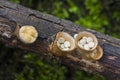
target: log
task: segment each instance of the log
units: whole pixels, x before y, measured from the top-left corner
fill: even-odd
[[[87,31],[93,33],[98,39],[100,46],[103,48],[104,52],[103,58],[97,61],[91,61],[80,58],[82,57],[77,53],[73,53],[68,56],[61,57],[59,58],[63,61],[61,63],[72,68],[80,69],[94,74],[99,74],[103,75],[106,79],[107,80],[120,80],[120,40],[113,38],[107,35],[102,34],[93,30],[87,29],[86,29],[67,20],[57,18],[51,15],[47,14],[37,11],[30,9],[14,3],[4,0],[0,0],[0,41],[5,43],[14,48],[18,48],[23,50],[30,51],[36,53],[40,55],[44,58],[49,58],[53,57],[49,51],[49,45],[54,41],[56,33],[63,31],[68,33],[72,35],[72,36],[77,33],[83,31]],[[35,26],[38,32],[39,33],[38,38],[35,43],[31,44],[25,44],[20,41],[14,34],[16,29],[17,29],[17,25],[21,26],[26,25],[30,25]],[[54,58],[58,58],[60,57],[54,56]]]

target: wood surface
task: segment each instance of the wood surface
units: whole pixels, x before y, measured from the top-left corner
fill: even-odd
[[[71,68],[74,68],[79,69],[95,74],[99,74],[103,75],[106,79],[107,80],[120,80],[120,40],[113,38],[107,35],[102,34],[93,30],[87,29],[75,24],[70,21],[62,19],[60,19],[51,15],[47,14],[37,11],[33,10],[11,2],[4,0],[0,0],[0,41],[14,48],[18,48],[24,50],[33,52],[37,54],[38,54],[44,58],[49,58],[53,57],[50,52],[49,49],[49,45],[54,41],[56,33],[63,31],[68,33],[72,35],[72,36],[77,33],[83,31],[88,31],[94,34],[98,38],[99,44],[103,49],[104,53],[103,58],[97,61],[91,61],[80,58],[82,57],[78,54],[80,53],[73,52],[72,54],[62,57],[53,56],[55,57],[53,58],[59,58],[61,61],[62,59],[61,64],[65,64],[63,65],[68,66]],[[18,26],[22,26],[25,25],[31,25],[35,27],[39,33],[38,38],[36,42],[32,44],[26,44],[22,43],[19,39],[15,34],[17,29],[18,29]]]

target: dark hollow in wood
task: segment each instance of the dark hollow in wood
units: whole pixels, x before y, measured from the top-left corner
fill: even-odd
[[[0,41],[10,45],[10,46],[19,48],[25,50],[34,52],[44,57],[44,58],[50,56],[50,53],[48,49],[51,43],[55,38],[56,33],[62,31],[64,31],[72,35],[72,36],[76,33],[83,31],[88,31],[92,33],[98,37],[99,43],[102,47],[104,51],[104,54],[101,60],[97,61],[89,61],[82,59],[81,58],[79,54],[79,53],[74,52],[71,54],[67,56],[61,57],[63,62],[61,63],[72,68],[77,68],[83,70],[87,72],[96,73],[98,73],[102,75],[107,79],[105,80],[120,80],[120,41],[111,37],[107,35],[101,34],[95,31],[86,29],[69,21],[57,18],[51,15],[46,14],[33,10],[24,7],[4,0],[0,0]],[[25,44],[21,42],[15,34],[16,27],[17,25],[21,26],[26,25],[30,25],[35,26],[39,33],[39,36],[36,42],[32,44]],[[57,58],[56,56],[55,58]]]

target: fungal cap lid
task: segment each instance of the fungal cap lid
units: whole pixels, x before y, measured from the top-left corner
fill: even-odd
[[[34,28],[36,27],[25,25],[27,26],[22,26],[19,31],[19,38],[22,42],[27,43],[31,43],[35,42],[38,36],[38,33],[36,29]]]
[[[72,51],[75,47],[75,42],[73,37],[69,34],[65,32],[58,32],[56,36],[56,40],[60,38],[61,37],[63,37],[65,40],[70,42],[70,48],[67,50],[61,49],[61,51]]]

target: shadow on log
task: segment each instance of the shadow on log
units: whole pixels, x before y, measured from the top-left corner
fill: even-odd
[[[8,44],[14,48],[15,47],[25,50],[33,52],[38,54],[44,57],[44,58],[47,57],[51,58],[51,55],[48,49],[50,44],[54,39],[57,32],[63,31],[68,33],[72,35],[72,36],[76,33],[83,31],[88,31],[94,34],[98,39],[99,43],[103,49],[104,50],[104,54],[102,58],[98,61],[90,61],[82,59],[78,53],[74,53],[70,55],[62,57],[61,56],[62,61],[62,65],[63,64],[70,67],[79,69],[83,70],[87,72],[100,74],[104,76],[106,79],[107,80],[120,80],[120,41],[116,39],[110,37],[110,36],[99,33],[95,31],[86,29],[69,21],[57,18],[51,15],[46,14],[33,10],[24,7],[7,1],[1,0],[0,1],[0,38],[1,42]],[[17,25],[21,26],[26,25],[30,25],[35,26],[39,34],[36,42],[32,44],[25,44],[20,41],[15,35],[15,30],[17,29]],[[59,58],[57,57],[55,56],[55,58]]]

